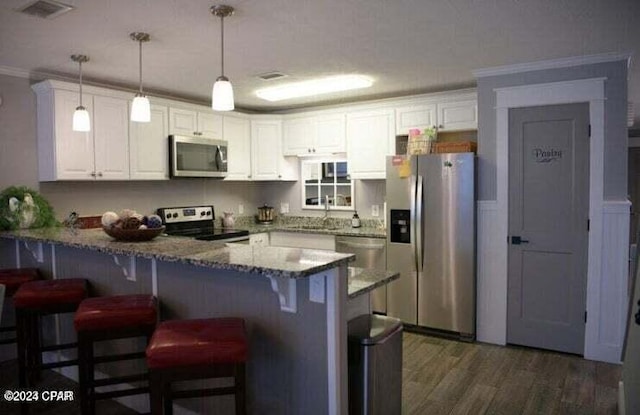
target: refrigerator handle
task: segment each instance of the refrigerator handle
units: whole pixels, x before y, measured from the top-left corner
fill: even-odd
[[[423,176],[417,176],[416,194],[415,199],[416,197],[415,211],[416,209],[415,221],[416,239],[416,243],[415,247],[417,255],[417,271],[422,273],[423,269],[423,241],[424,241],[422,233],[423,228],[422,224],[423,218]]]
[[[418,271],[416,244],[417,239],[416,236],[416,221],[417,211],[416,200],[417,180],[417,176],[411,174],[410,179],[410,194],[411,198],[410,203],[410,244],[412,249],[413,265],[415,270]]]

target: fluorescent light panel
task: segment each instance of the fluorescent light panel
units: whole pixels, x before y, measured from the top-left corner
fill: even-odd
[[[272,87],[263,88],[256,91],[256,95],[261,98],[268,101],[279,101],[294,98],[311,96],[363,88],[370,87],[373,83],[372,79],[361,75],[340,75],[323,78],[286,84]]]

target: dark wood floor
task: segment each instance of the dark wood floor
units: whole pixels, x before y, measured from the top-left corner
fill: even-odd
[[[437,415],[456,414],[564,414],[617,414],[617,389],[621,374],[621,366],[585,360],[577,356],[517,347],[503,347],[477,343],[471,344],[406,333],[404,337],[403,388],[403,414]]]
[[[477,343],[471,344],[408,333],[404,333],[403,390],[403,414],[437,415],[458,414],[480,415],[485,414],[581,414],[617,414],[617,385],[621,375],[621,366],[584,360],[576,356],[517,347],[501,347]],[[77,400],[70,403],[37,403],[30,406],[30,414],[69,415],[80,413]],[[77,397],[77,384],[52,371],[46,371],[37,390],[73,390]],[[15,361],[0,362],[0,393],[17,386],[17,369]],[[132,415],[136,413],[112,400],[98,403],[98,413],[105,415]],[[18,414],[18,406],[0,398],[0,414]]]

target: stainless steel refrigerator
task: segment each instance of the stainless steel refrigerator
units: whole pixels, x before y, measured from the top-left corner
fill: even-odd
[[[475,339],[476,306],[475,249],[475,159],[473,153],[456,153],[452,154],[434,154],[415,156],[389,156],[387,160],[386,181],[387,221],[389,228],[387,239],[387,268],[401,272],[400,278],[387,286],[387,314],[401,319],[404,323],[457,335],[466,339]]]

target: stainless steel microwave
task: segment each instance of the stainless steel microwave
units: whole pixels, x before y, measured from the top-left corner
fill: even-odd
[[[170,173],[171,177],[207,177],[222,178],[227,176],[227,154],[228,146],[226,141],[197,137],[170,135],[169,143]]]

